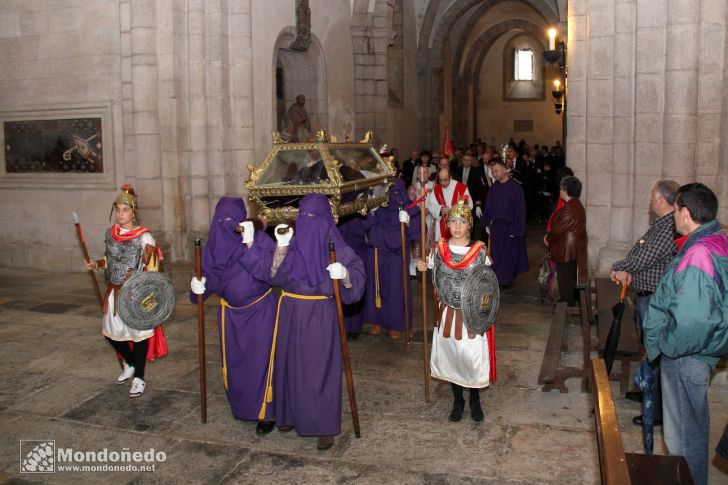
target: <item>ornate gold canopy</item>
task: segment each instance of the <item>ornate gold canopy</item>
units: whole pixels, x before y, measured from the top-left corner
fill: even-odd
[[[342,143],[331,140],[325,130],[319,130],[315,141],[286,143],[277,132],[273,132],[273,147],[263,163],[257,169],[253,164],[248,165],[250,176],[245,182],[250,201],[256,206],[259,216],[264,217],[271,224],[293,221],[297,216],[299,199],[308,194],[317,193],[326,195],[329,199],[335,219],[358,212],[364,215],[370,209],[386,204],[388,200],[388,188],[394,182],[395,170],[389,157],[384,161],[372,146],[369,132],[361,142],[351,142],[348,138]]]

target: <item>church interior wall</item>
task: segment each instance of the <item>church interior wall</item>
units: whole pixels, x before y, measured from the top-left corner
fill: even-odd
[[[502,36],[496,40],[486,55],[478,77],[477,117],[478,137],[489,144],[500,145],[512,137],[517,141],[524,139],[530,144],[545,144],[551,145],[562,138],[561,117],[554,112],[554,103],[550,93],[554,73],[549,68],[546,77],[546,92],[543,100],[533,101],[504,101],[504,83],[503,70],[506,45],[513,36],[518,34]],[[533,120],[533,129],[529,132],[514,132],[514,124],[515,120]]]

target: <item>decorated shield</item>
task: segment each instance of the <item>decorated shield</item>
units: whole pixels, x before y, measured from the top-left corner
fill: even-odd
[[[481,334],[489,329],[496,317],[499,305],[499,287],[496,275],[490,267],[485,265],[478,265],[467,276],[464,283],[461,298],[461,309],[463,316],[463,323],[472,333]]]
[[[168,319],[172,313],[175,301],[175,292],[173,286],[167,277],[157,272],[138,272],[123,284],[118,294],[117,309],[121,318],[127,326],[133,329],[144,331],[153,329]]]

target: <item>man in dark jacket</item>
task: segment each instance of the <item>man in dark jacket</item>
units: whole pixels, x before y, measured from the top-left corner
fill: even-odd
[[[466,185],[473,199],[475,213],[473,231],[471,237],[475,240],[480,240],[480,220],[482,216],[482,209],[483,191],[485,190],[482,170],[476,166],[476,161],[474,157],[468,153],[463,156],[463,166],[458,168],[453,174],[454,179]]]
[[[663,406],[664,438],[670,454],[685,456],[696,484],[707,485],[709,456],[708,451],[709,423],[708,390],[711,372],[721,357],[728,353],[728,237],[716,219],[718,204],[716,195],[703,184],[693,183],[680,187],[676,201],[675,222],[678,233],[688,236],[677,255],[668,266],[650,301],[644,322],[644,338],[649,360],[660,359]]]

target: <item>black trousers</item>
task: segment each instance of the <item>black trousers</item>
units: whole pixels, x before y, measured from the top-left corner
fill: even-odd
[[[575,306],[576,302],[577,263],[576,261],[568,261],[570,262],[557,263],[557,279],[560,297],[560,301],[567,302],[568,306],[571,307]]]
[[[463,402],[464,400],[463,391],[463,387],[453,383],[451,383],[454,399],[457,402]],[[470,388],[470,398],[471,402],[475,401],[479,402],[479,388]]]
[[[116,341],[109,338],[105,337],[110,344],[124,359],[128,365],[134,367],[134,377],[144,380],[144,374],[146,362],[146,358],[149,342],[149,338],[139,342],[134,342],[133,347],[134,345],[133,352],[129,345],[129,341]]]

